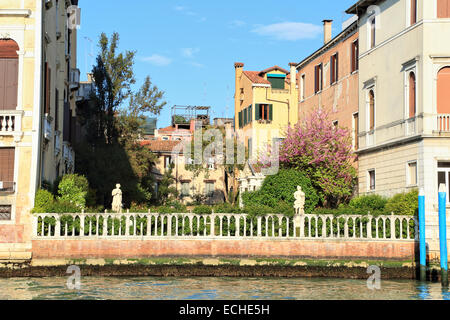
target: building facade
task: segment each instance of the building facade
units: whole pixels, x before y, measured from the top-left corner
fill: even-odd
[[[69,18],[80,13],[76,10],[77,0],[68,1],[56,0],[47,1],[39,0],[29,1],[9,0],[0,2],[0,260],[26,260],[31,258],[31,210],[34,206],[34,199],[37,188],[45,181],[53,182],[58,176],[69,172],[73,169],[70,161],[74,156],[72,151],[64,136],[65,120],[71,112],[75,112],[75,98],[73,94],[77,84],[76,57],[76,31]]]
[[[246,147],[248,148],[249,158],[255,160],[266,154],[269,148],[285,137],[286,130],[289,125],[294,125],[298,120],[298,91],[295,79],[297,75],[295,68],[296,64],[290,64],[290,72],[277,66],[272,67],[262,71],[244,71],[244,63],[235,63],[235,130],[240,141],[244,141]]]
[[[165,172],[169,170],[173,166],[172,171],[172,175],[175,180],[174,186],[178,192],[179,198],[184,204],[188,204],[198,200],[207,204],[213,204],[224,203],[228,186],[227,176],[224,166],[213,162],[215,161],[203,163],[201,170],[194,170],[194,168],[188,166],[194,163],[191,155],[187,150],[185,154],[185,146],[190,145],[190,140],[147,140],[140,143],[148,148],[158,157],[153,173],[156,181],[155,190],[155,196],[157,197],[160,182],[163,178]]]
[[[439,250],[437,221],[438,199],[438,186],[443,183],[450,195],[450,130],[449,126],[450,112],[450,43],[444,40],[450,38],[450,0],[390,0],[378,1],[361,0],[346,11],[350,14],[357,14],[359,18],[358,24],[360,49],[359,58],[359,194],[375,193],[387,196],[417,188],[423,188],[426,194],[427,228],[427,238],[431,253],[436,255]]]
[[[319,109],[326,111],[334,125],[347,128],[352,135],[354,148],[357,149],[358,121],[358,111],[359,107],[358,100],[358,39],[357,22],[353,22],[342,30],[336,37],[332,38],[332,20],[324,20],[324,45],[296,66],[299,80],[299,121],[303,120],[312,112]]]

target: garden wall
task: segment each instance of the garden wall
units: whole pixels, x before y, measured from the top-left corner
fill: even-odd
[[[144,240],[114,240],[110,239],[80,240],[48,240],[32,240],[32,247],[33,259],[77,259],[108,258],[125,259],[155,257],[280,257],[326,259],[363,259],[386,260],[407,260],[414,261],[416,248],[415,241],[364,241],[342,240],[269,240],[233,240],[229,239],[223,240],[183,240],[179,239],[173,240],[166,239]]]

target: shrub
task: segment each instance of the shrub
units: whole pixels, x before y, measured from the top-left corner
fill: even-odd
[[[69,213],[79,213],[80,211],[79,207],[70,202],[59,200],[53,202],[53,203],[49,209],[48,213],[62,213],[60,214]]]
[[[237,206],[233,206],[232,204],[228,203],[224,203],[222,204],[221,204],[214,206],[214,212],[219,213],[241,213],[241,209]]]
[[[312,212],[319,202],[319,197],[310,180],[300,171],[293,169],[281,169],[278,174],[266,177],[260,190],[253,192],[243,193],[242,198],[245,206],[258,205],[263,205],[272,208],[272,214],[278,208],[281,202],[285,202],[289,206],[293,208],[295,201],[294,194],[297,190],[297,186],[301,186],[306,196],[305,207],[305,212],[308,213]]]
[[[35,199],[35,205],[33,210],[31,211],[34,213],[50,213],[52,207],[55,200],[54,199],[53,195],[48,191],[43,189],[39,189],[36,194]]]
[[[404,193],[398,194],[393,197],[387,201],[386,207],[386,211],[390,213],[392,212],[397,215],[416,215],[418,211],[418,194],[419,194],[417,189],[416,189],[408,193]]]
[[[351,208],[358,209],[362,209],[373,212],[386,209],[385,208],[386,204],[388,201],[387,199],[381,196],[377,195],[369,195],[365,196],[362,196],[354,198],[350,201],[349,206]]]
[[[204,215],[212,214],[212,208],[208,206],[196,206],[193,211],[195,214]]]
[[[63,177],[58,187],[59,199],[63,202],[71,203],[80,209],[85,208],[89,191],[89,187],[88,180],[83,176],[78,175],[74,174],[70,174]]]

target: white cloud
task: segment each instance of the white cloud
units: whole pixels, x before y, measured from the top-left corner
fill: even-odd
[[[255,27],[252,31],[253,32],[263,36],[267,36],[280,40],[295,41],[305,39],[311,39],[316,37],[322,32],[322,28],[323,27],[307,23],[295,22],[285,22],[268,25]]]
[[[186,7],[180,6],[176,6],[175,5],[174,10],[179,11],[185,11],[186,9]]]
[[[187,58],[193,58],[195,54],[199,52],[201,50],[197,48],[182,48],[181,51],[182,55]]]
[[[201,68],[205,67],[206,66],[200,63],[194,62],[189,62],[190,65],[194,67]]]
[[[157,66],[166,66],[171,64],[172,60],[169,58],[161,55],[155,54],[152,55],[147,57],[143,57],[142,60],[143,61],[150,63]]]
[[[230,22],[230,26],[232,27],[236,27],[236,28],[245,26],[246,24],[246,22],[239,20],[234,20]]]

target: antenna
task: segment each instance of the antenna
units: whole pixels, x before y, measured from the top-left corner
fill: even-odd
[[[87,52],[87,46],[85,49],[85,69],[87,73],[91,71],[91,70],[88,69],[88,55],[90,58],[90,64],[92,68],[93,62],[94,61],[92,61],[94,57],[93,50],[93,40],[86,36],[85,35],[84,39],[90,42],[91,46],[90,49],[90,53]]]

